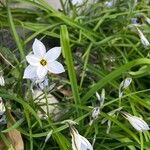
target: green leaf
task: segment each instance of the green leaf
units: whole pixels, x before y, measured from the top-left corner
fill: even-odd
[[[73,94],[73,98],[74,98],[75,105],[80,105],[81,101],[80,103],[80,98],[78,89],[77,80],[76,73],[74,68],[74,64],[72,54],[71,47],[70,49],[69,37],[67,28],[64,24],[62,27],[61,25],[61,44],[64,56],[66,61],[67,69],[69,77],[72,90]],[[78,108],[77,109],[78,111]]]

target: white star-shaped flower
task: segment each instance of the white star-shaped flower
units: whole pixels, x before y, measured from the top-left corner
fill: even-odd
[[[45,78],[45,77],[49,70],[50,73],[58,74],[61,73],[65,71],[63,66],[62,65],[62,64],[55,60],[60,56],[61,52],[61,47],[55,47],[46,52],[46,49],[43,43],[37,39],[36,38],[32,46],[33,52],[33,54],[30,54],[26,56],[26,59],[29,64],[26,69],[25,69],[23,78],[30,79],[41,79]]]

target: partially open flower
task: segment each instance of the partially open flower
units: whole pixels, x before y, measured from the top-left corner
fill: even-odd
[[[30,54],[26,56],[26,58],[29,64],[26,69],[25,69],[23,78],[30,79],[41,79],[45,77],[48,72],[48,71],[52,73],[57,74],[61,73],[65,71],[63,66],[62,65],[62,64],[55,60],[60,56],[61,52],[61,47],[55,47],[51,49],[47,52],[46,53],[46,49],[43,43],[40,41],[36,39],[35,40],[32,47],[33,49],[34,54]]]
[[[84,137],[80,135],[76,129],[72,126],[71,125],[71,129],[72,143],[72,149],[75,150],[93,150],[93,148],[89,141]]]
[[[142,119],[138,117],[134,116],[133,116],[130,114],[126,112],[122,112],[124,117],[125,117],[136,130],[142,132],[148,130],[150,130],[150,129],[147,123]]]

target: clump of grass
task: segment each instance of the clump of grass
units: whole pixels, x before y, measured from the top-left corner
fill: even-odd
[[[68,125],[61,124],[65,120],[71,119],[78,122],[79,126],[76,126],[80,133],[88,139],[93,145],[94,149],[128,149],[133,150],[138,149],[145,150],[149,150],[150,133],[147,131],[143,133],[135,130],[121,115],[120,110],[124,111],[136,116],[141,117],[148,123],[150,122],[149,112],[150,108],[149,97],[149,73],[150,75],[149,67],[150,63],[149,54],[149,46],[144,47],[141,42],[137,27],[149,41],[149,37],[150,24],[146,21],[146,17],[150,17],[150,8],[148,0],[137,2],[133,0],[127,1],[117,0],[111,7],[107,7],[106,1],[99,1],[95,3],[86,3],[83,5],[72,5],[70,1],[62,2],[62,10],[56,10],[49,5],[43,0],[36,1],[28,0],[17,0],[9,1],[6,3],[0,2],[0,13],[1,19],[0,23],[1,29],[1,43],[0,52],[1,64],[0,68],[5,81],[5,86],[0,86],[0,96],[3,99],[6,109],[11,107],[11,111],[16,121],[9,130],[17,129],[22,135],[24,144],[26,149],[54,149],[71,150],[71,137],[69,133]],[[65,73],[58,75],[48,75],[49,83],[48,89],[43,92],[45,96],[50,93],[59,100],[58,104],[63,114],[59,119],[54,121],[50,115],[46,119],[42,119],[36,114],[41,108],[36,104],[31,91],[31,81],[23,79],[23,73],[26,66],[26,61],[25,56],[32,51],[32,44],[35,38],[40,39],[49,48],[56,46],[62,46],[62,58],[59,59],[66,69]],[[100,106],[96,96],[96,92],[101,93],[102,89],[105,89],[105,100],[104,105],[100,108],[100,112],[92,124],[89,124],[93,109]],[[119,87],[122,81],[127,78],[133,78],[129,87],[123,91],[123,95],[119,98]],[[0,137],[7,143],[7,139],[2,137],[4,137],[3,129],[9,132],[4,125],[0,132]],[[46,137],[51,133],[51,137],[45,142]],[[133,19],[137,21],[133,26]],[[6,120],[10,121],[9,116]],[[9,115],[6,110],[7,117]],[[102,123],[103,118],[105,123]],[[7,144],[7,147],[11,145]]]

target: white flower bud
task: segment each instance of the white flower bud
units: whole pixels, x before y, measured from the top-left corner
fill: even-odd
[[[97,118],[100,113],[100,108],[99,107],[95,107],[92,112],[92,117],[93,119],[97,119]]]
[[[119,97],[122,97],[123,93],[123,91],[127,88],[128,88],[132,81],[132,78],[126,78],[126,79],[122,81],[119,87]]]
[[[123,113],[124,116],[136,130],[142,132],[148,130],[150,130],[150,129],[147,123],[142,119],[138,117],[134,116],[131,115],[131,114],[124,112]]]
[[[50,131],[47,135],[45,141],[46,144],[47,142],[50,138],[52,134],[53,131],[51,129]]]
[[[0,76],[0,86],[5,86],[5,81],[3,76],[1,74]]]
[[[107,128],[106,133],[109,134],[111,127],[111,121],[109,119],[107,123]]]
[[[141,41],[141,42],[144,46],[145,47],[149,46],[150,44],[149,42],[142,32],[137,28]]]
[[[120,85],[122,88],[123,89],[124,89],[128,88],[132,81],[132,78],[126,78],[126,79],[122,81]]]
[[[71,129],[72,143],[72,149],[75,150],[93,150],[93,148],[89,141],[84,137],[80,135],[76,129],[72,126]]]
[[[6,110],[2,99],[0,96],[0,115],[4,115],[3,114],[5,111]]]
[[[98,92],[96,92],[96,96],[99,101],[101,101],[101,97]]]
[[[102,89],[101,96],[101,106],[103,106],[105,98],[105,89]]]
[[[100,103],[100,107],[102,107],[104,103],[105,97],[105,89],[104,90],[103,88],[100,96],[98,92],[96,92],[96,96],[98,100]]]

